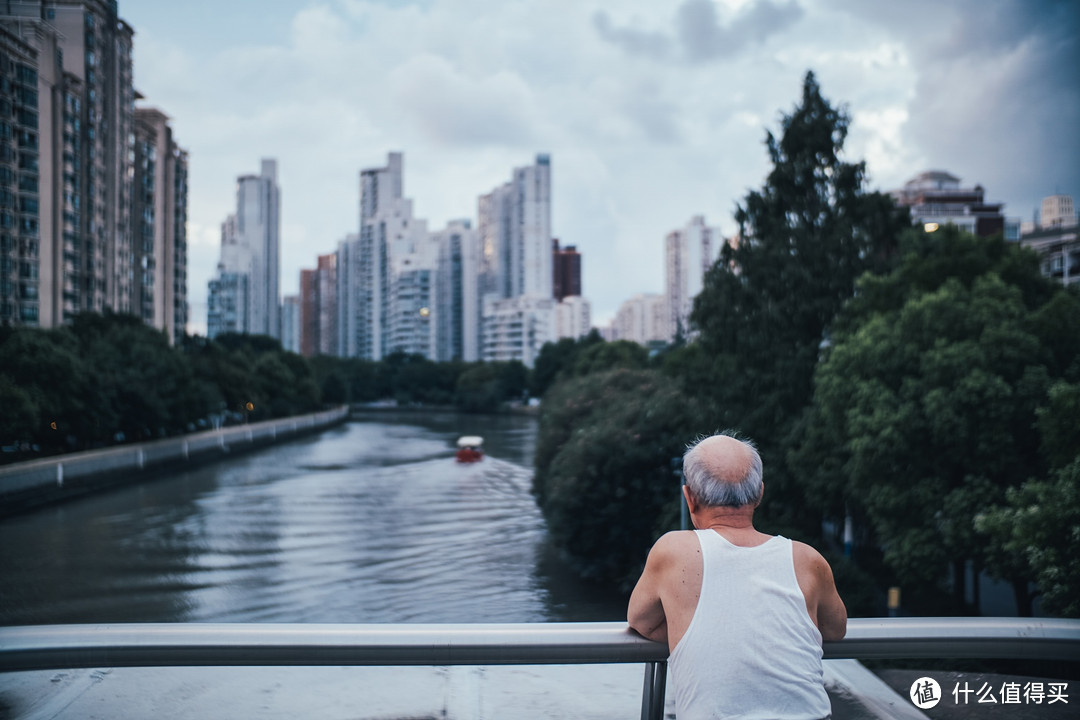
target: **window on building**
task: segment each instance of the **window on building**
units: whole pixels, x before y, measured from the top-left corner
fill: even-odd
[[[30,66],[19,64],[17,67],[17,81],[23,84],[32,86],[36,86],[37,82],[37,74],[36,69]]]

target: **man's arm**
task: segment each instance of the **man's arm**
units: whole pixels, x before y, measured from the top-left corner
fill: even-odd
[[[806,598],[808,609],[822,636],[823,641],[838,641],[846,635],[847,613],[846,608],[838,593],[831,568],[828,563],[818,551],[806,544],[796,543],[798,556],[797,578]]]
[[[831,568],[826,560],[819,555],[821,562],[822,583],[818,609],[818,625],[824,641],[839,641],[846,635],[847,615],[846,607],[838,593]]]
[[[644,570],[630,597],[627,616],[630,627],[648,639],[668,644],[667,619],[661,599],[663,577],[672,562],[670,535],[665,535],[658,540],[649,553]]]

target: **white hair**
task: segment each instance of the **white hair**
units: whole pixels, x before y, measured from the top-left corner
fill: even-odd
[[[763,492],[763,468],[760,456],[752,441],[738,437],[734,432],[725,431],[717,434],[733,438],[743,444],[749,452],[751,461],[747,472],[744,477],[735,482],[731,482],[713,475],[700,450],[700,446],[707,437],[702,437],[689,446],[683,458],[683,470],[686,483],[695,499],[706,507],[740,507],[757,504],[761,500]]]

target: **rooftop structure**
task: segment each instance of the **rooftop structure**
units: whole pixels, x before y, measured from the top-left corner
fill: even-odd
[[[985,192],[981,185],[976,185],[972,188],[961,187],[959,178],[943,171],[926,171],[908,181],[903,188],[889,192],[897,204],[910,208],[913,223],[927,225],[937,225],[952,224],[981,237],[987,237],[1002,232],[1007,240],[1016,240],[1019,236],[1019,221],[1005,218],[1002,212],[1003,203],[989,203],[984,200]]]

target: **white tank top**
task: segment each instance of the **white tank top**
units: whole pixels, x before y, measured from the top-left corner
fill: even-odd
[[[832,708],[823,684],[821,635],[810,618],[795,574],[792,541],[779,535],[756,547],[738,547],[713,530],[697,530],[704,565],[700,598],[688,629],[669,656],[677,720],[734,718],[784,720],[826,718]]]

